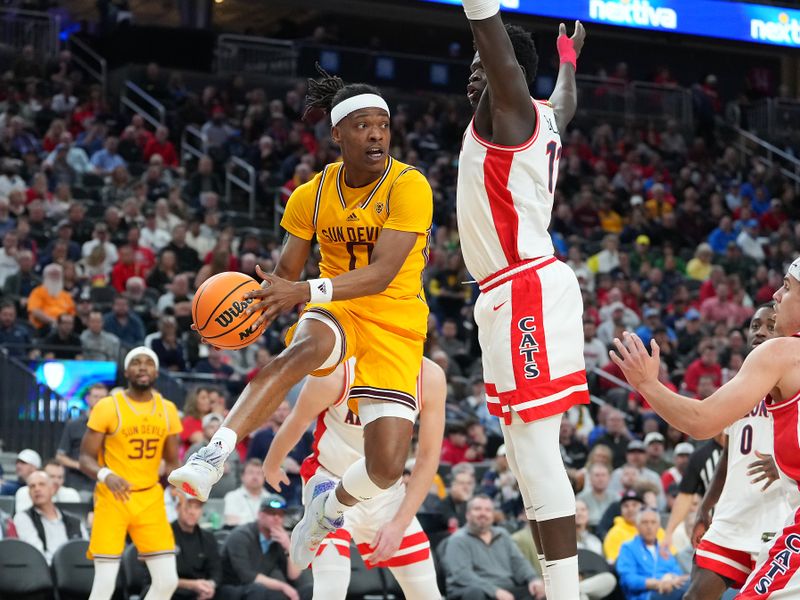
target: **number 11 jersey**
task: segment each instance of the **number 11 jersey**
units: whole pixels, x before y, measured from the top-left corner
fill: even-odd
[[[464,136],[459,162],[457,190],[457,213],[459,234],[466,267],[476,280],[481,281],[502,270],[526,260],[553,254],[554,249],[548,230],[550,222],[561,151],[561,141],[553,110],[547,101],[532,100],[537,113],[535,129],[530,139],[519,146],[502,146],[482,139],[471,121]]]
[[[347,186],[344,163],[339,162],[328,165],[310,181],[298,187],[289,198],[281,224],[289,233],[305,240],[311,240],[315,234],[319,244],[321,259],[319,265],[322,277],[331,278],[368,265],[382,230],[389,229],[417,234],[416,242],[397,274],[382,293],[350,300],[351,305],[370,318],[379,321],[381,315],[397,328],[411,331],[424,337],[427,331],[428,311],[423,289],[422,272],[428,260],[428,244],[433,212],[432,191],[425,177],[414,167],[387,156],[384,172],[377,180],[357,189]]]

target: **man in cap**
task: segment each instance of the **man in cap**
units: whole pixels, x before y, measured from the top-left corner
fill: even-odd
[[[676,445],[673,452],[673,457],[674,465],[665,471],[661,476],[662,486],[665,492],[673,485],[679,486],[688,468],[690,458],[694,451],[694,446],[688,442],[681,442]]]
[[[123,363],[128,387],[100,400],[91,411],[81,446],[79,463],[86,476],[96,479],[94,524],[87,556],[94,561],[95,576],[90,600],[110,600],[114,590],[125,539],[128,533],[150,572],[152,584],[144,600],[168,600],[178,585],[173,532],[167,519],[163,489],[159,483],[159,469],[162,457],[169,471],[179,465],[179,437],[182,427],[175,405],[161,396],[153,387],[158,375],[159,358],[150,348],[140,346],[128,352]]]
[[[665,447],[664,444],[665,440],[663,435],[658,432],[650,432],[645,436],[644,441],[646,456],[646,467],[660,475],[661,475],[671,467],[672,463],[664,458]]]
[[[609,489],[612,493],[619,494],[625,489],[622,483],[622,474],[625,466],[632,466],[638,471],[637,480],[648,481],[656,485],[659,491],[658,498],[659,507],[664,508],[666,503],[664,493],[661,484],[660,476],[655,472],[646,466],[647,460],[646,446],[641,440],[633,439],[627,445],[625,457],[626,463],[613,471],[609,485]]]
[[[0,495],[15,495],[16,491],[25,485],[28,476],[37,470],[41,469],[42,463],[40,455],[35,451],[31,449],[24,449],[17,454],[15,465],[15,469],[17,477],[17,481],[7,480],[3,481],[0,487]]]
[[[256,521],[239,526],[233,530],[224,545],[222,562],[224,582],[228,584],[246,586],[245,598],[257,598],[261,600],[297,600],[301,597],[291,583],[298,579],[300,570],[289,557],[290,539],[284,525],[286,503],[282,496],[270,493],[261,503]]]

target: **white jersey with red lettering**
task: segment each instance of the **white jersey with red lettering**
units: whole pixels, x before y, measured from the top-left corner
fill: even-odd
[[[728,442],[728,456],[726,482],[715,509],[711,526],[704,537],[717,544],[756,555],[763,545],[762,537],[767,533],[769,540],[782,530],[785,520],[791,509],[783,485],[778,481],[762,492],[763,482],[752,484],[748,475],[748,465],[757,460],[756,452],[773,455],[773,423],[763,400],[750,413],[727,428]]]
[[[781,532],[774,540],[767,551],[762,550],[757,566],[736,598],[743,600],[766,599],[795,599],[800,598],[800,390],[795,395],[782,402],[774,403],[767,396],[766,407],[773,417],[774,435],[774,456],[791,511]],[[792,337],[800,337],[799,333]]]
[[[465,134],[459,160],[457,191],[457,219],[463,255],[468,272],[479,282],[508,267],[529,259],[550,255],[554,250],[548,228],[550,223],[561,148],[561,142],[553,110],[547,101],[532,101],[537,113],[535,131],[528,141],[516,147],[501,146],[482,139],[471,121]]]

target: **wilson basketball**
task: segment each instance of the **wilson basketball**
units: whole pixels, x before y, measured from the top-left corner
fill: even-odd
[[[213,346],[225,349],[237,349],[242,348],[256,341],[263,331],[265,324],[254,330],[253,325],[261,313],[246,314],[247,309],[254,300],[246,300],[242,297],[248,292],[260,289],[260,285],[250,276],[236,272],[224,272],[211,277],[200,286],[192,301],[192,317],[198,332]]]

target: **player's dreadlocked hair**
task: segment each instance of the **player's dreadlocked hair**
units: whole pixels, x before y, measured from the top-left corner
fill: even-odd
[[[316,62],[316,69],[322,77],[318,79],[308,78],[308,89],[306,97],[306,114],[312,110],[320,110],[330,115],[331,109],[342,101],[354,96],[362,94],[370,94],[381,95],[378,89],[370,85],[364,84],[345,84],[340,77],[331,75]]]
[[[519,26],[507,24],[505,27],[511,41],[517,61],[524,68],[527,82],[530,86],[533,82],[537,73],[539,58],[531,33]]]

